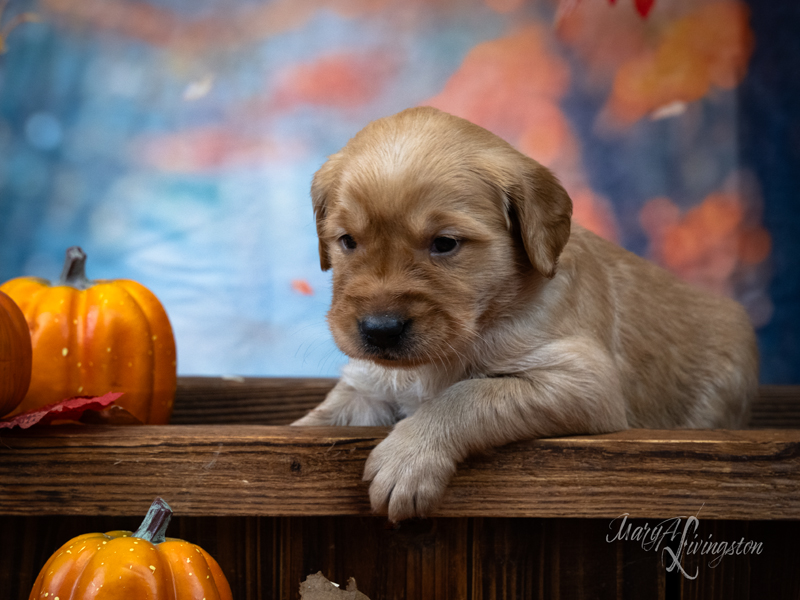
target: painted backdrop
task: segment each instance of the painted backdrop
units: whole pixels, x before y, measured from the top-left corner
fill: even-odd
[[[733,297],[744,304],[760,334],[763,382],[798,383],[797,211],[791,169],[784,168],[799,140],[791,84],[780,77],[780,68],[797,71],[797,37],[778,34],[797,13],[790,0],[759,8],[737,0],[336,0],[152,0],[12,0],[3,7],[0,54],[0,281],[24,274],[57,279],[66,247],[79,244],[87,252],[89,277],[136,279],[157,293],[174,323],[181,374],[336,375],[345,359],[334,346],[323,319],[330,299],[330,276],[320,271],[308,186],[314,171],[368,121],[418,104],[433,105],[483,125],[558,173],[573,199],[578,222],[712,292]]]

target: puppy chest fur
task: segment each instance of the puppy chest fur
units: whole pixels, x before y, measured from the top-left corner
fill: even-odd
[[[429,108],[418,108],[369,124],[316,173],[312,186],[322,269],[333,268],[333,301],[327,318],[336,343],[352,360],[326,400],[296,425],[396,425],[390,436],[375,449],[366,467],[373,507],[397,519],[428,512],[437,504],[458,461],[475,451],[516,440],[544,436],[614,431],[628,427],[735,427],[744,425],[757,384],[757,355],[753,330],[743,309],[732,301],[707,295],[677,280],[671,274],[571,223],[570,197],[549,171],[492,134],[468,122]]]

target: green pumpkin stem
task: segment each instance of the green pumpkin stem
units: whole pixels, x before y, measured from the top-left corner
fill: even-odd
[[[153,544],[159,544],[164,542],[166,538],[166,531],[173,513],[167,502],[162,497],[157,497],[151,505],[140,526],[131,536],[151,542]]]
[[[84,290],[90,287],[93,283],[86,278],[85,267],[87,256],[79,246],[74,246],[67,249],[64,267],[58,283],[60,285],[70,286],[80,290]]]

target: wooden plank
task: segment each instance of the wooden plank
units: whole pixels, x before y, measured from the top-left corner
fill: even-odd
[[[291,562],[286,569],[287,579],[297,584],[308,575],[320,571],[332,581],[344,584],[351,577],[355,577],[358,587],[372,598],[390,600],[394,599],[421,598],[460,600],[466,598],[467,564],[467,519],[440,519],[412,520],[397,527],[389,526],[385,520],[374,517],[348,517],[325,517],[290,518],[292,530],[288,543],[290,547],[287,554]]]
[[[715,555],[684,555],[681,563],[691,580],[674,570],[668,573],[660,551],[633,540],[608,540],[609,520],[589,519],[442,518],[412,521],[388,528],[385,519],[364,517],[177,517],[170,524],[168,535],[199,544],[217,559],[238,600],[297,600],[300,581],[317,570],[340,584],[355,576],[359,588],[374,600],[518,600],[522,599],[585,600],[604,598],[624,600],[717,599],[795,599],[800,597],[800,571],[796,567],[800,521],[734,521],[700,520],[698,537],[722,542],[753,541],[763,544],[763,552],[725,556],[714,564]],[[35,576],[50,555],[66,541],[82,533],[135,528],[140,518],[71,516],[20,517],[0,516],[0,596],[5,600],[26,600]],[[636,519],[632,524],[641,527],[648,522]]]
[[[238,424],[287,425],[304,415],[322,401],[327,393],[335,384],[337,380],[328,378],[256,378],[234,377],[179,377],[174,410],[170,424]]]
[[[370,451],[387,435],[387,428],[302,428],[243,425],[171,426],[66,426],[0,434],[0,514],[141,515],[156,495],[163,495],[180,515],[217,516],[370,515],[367,484],[361,481],[364,462]],[[558,517],[613,518],[625,513],[638,518],[691,515],[701,509],[705,519],[800,519],[800,430],[713,431],[693,430],[658,431],[630,430],[612,434],[539,440],[509,445],[463,463],[459,469],[436,516]]]
[[[334,378],[184,377],[180,377],[171,424],[237,424],[288,425],[321,402],[336,382]],[[800,429],[800,386],[762,386],[759,391],[759,398],[753,408],[750,428],[769,429],[789,428]]]
[[[750,428],[765,428],[769,429],[782,428],[789,428],[800,429],[800,386],[760,386],[758,401],[754,404],[750,422]]]

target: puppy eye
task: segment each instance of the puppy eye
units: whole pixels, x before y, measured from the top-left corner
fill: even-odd
[[[453,252],[459,247],[459,242],[457,239],[450,237],[438,237],[433,240],[431,247],[431,252],[434,254],[448,254]]]
[[[338,239],[340,243],[344,249],[349,251],[354,250],[357,246],[356,241],[349,234],[345,234]]]

